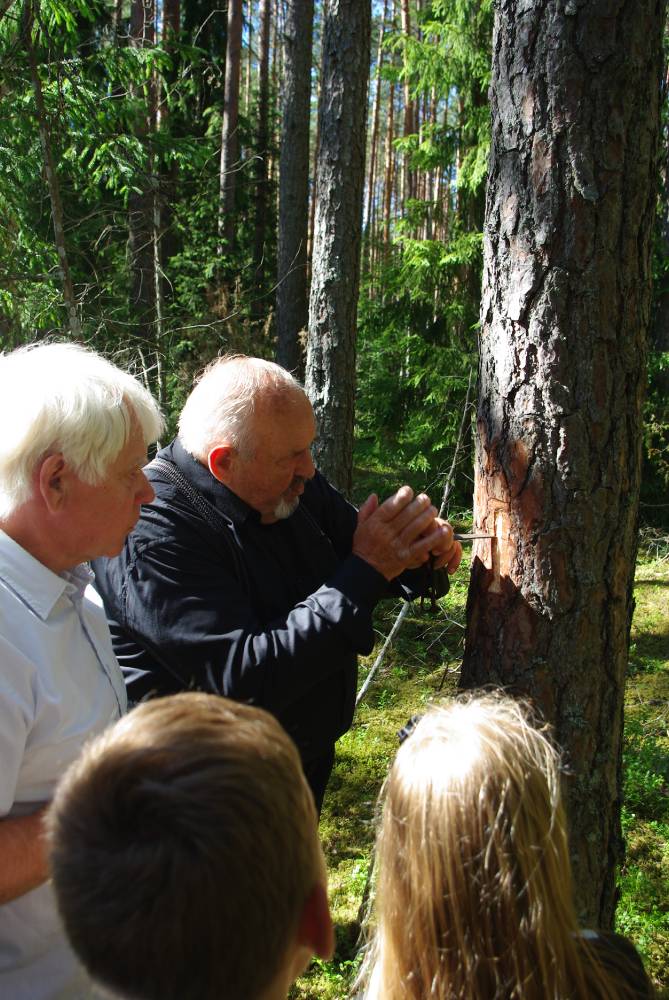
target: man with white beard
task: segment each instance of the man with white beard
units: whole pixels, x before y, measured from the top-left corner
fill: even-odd
[[[461,558],[461,548],[424,493],[417,496],[405,485],[381,505],[373,494],[357,512],[315,469],[310,451],[316,432],[313,409],[300,384],[280,366],[255,358],[233,356],[217,359],[207,368],[187,400],[179,422],[179,435],[147,470],[157,498],[146,509],[119,557],[95,561],[96,582],[106,607],[116,652],[125,671],[130,699],[197,688],[255,704],[272,712],[295,740],[319,810],[334,760],[334,743],[351,725],[355,702],[358,655],[370,653],[375,642],[371,615],[378,600],[394,592],[410,598],[426,591],[430,557],[434,569],[454,572]]]

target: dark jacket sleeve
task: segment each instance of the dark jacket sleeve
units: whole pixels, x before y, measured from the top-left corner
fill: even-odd
[[[124,635],[117,647],[120,659],[140,668],[168,672],[175,683],[172,689],[195,687],[250,701],[279,713],[330,674],[347,666],[354,671],[356,654],[370,652],[373,647],[372,609],[387,586],[381,574],[349,552],[323,585],[284,615],[267,622],[262,619],[228,549],[202,525],[197,526],[174,498],[167,509],[147,508],[120,557],[95,561],[96,582],[115,633]]]
[[[328,536],[332,538],[339,555],[343,560],[351,551],[353,535],[357,524],[357,510],[321,475],[317,472],[316,483],[321,499],[318,514],[327,525]],[[406,570],[397,578],[389,583],[384,583],[382,592],[375,597],[375,603],[382,597],[399,597],[409,601],[428,593],[429,581],[427,566],[412,570]],[[449,592],[450,582],[447,570],[436,570],[433,575],[436,596],[441,597]]]

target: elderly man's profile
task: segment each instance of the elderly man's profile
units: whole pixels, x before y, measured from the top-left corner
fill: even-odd
[[[0,952],[0,995],[15,1000],[87,997],[88,981],[67,943],[57,913],[48,874],[42,827],[44,809],[60,776],[90,736],[101,731],[126,711],[126,692],[97,595],[89,585],[92,575],[86,563],[97,556],[118,554],[143,505],[154,497],[144,473],[147,445],[158,437],[163,422],[154,400],[140,382],[95,353],[74,344],[54,343],[29,346],[0,356],[0,614]]]

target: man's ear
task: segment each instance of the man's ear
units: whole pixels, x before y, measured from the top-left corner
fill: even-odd
[[[67,492],[67,481],[71,473],[68,469],[61,453],[46,455],[37,469],[37,489],[50,513],[55,513],[61,510],[66,500]]]
[[[310,954],[322,959],[327,960],[332,957],[334,950],[334,932],[325,885],[319,882],[314,885],[304,904],[297,931],[297,944],[302,946],[309,950]]]
[[[228,480],[229,474],[236,452],[232,446],[228,445],[218,445],[211,449],[208,455],[208,467],[210,472],[216,479],[225,484]]]

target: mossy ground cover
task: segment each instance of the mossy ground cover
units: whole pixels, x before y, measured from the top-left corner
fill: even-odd
[[[397,733],[411,715],[424,709],[425,705],[455,692],[462,649],[468,572],[463,566],[437,615],[413,607],[357,715],[352,729],[338,743],[337,762],[326,797],[320,829],[329,869],[329,891],[336,931],[336,955],[331,962],[315,962],[290,992],[292,1000],[344,1000],[355,976],[361,910],[372,853],[376,805],[379,789],[398,745]],[[627,860],[620,874],[619,931],[631,937],[639,949],[662,998],[669,1000],[669,561],[658,547],[644,550],[638,564],[630,668],[626,698],[624,827],[627,840]],[[376,651],[361,664],[361,681],[372,665],[401,605],[390,601],[378,609],[376,622],[379,638]]]

